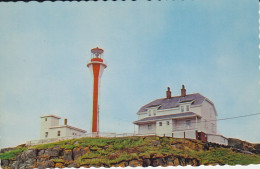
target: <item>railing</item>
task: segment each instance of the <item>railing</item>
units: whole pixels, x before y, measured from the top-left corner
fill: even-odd
[[[55,138],[51,138],[36,140],[27,141],[26,144],[26,145],[31,146],[36,145],[49,143],[66,140],[73,139],[81,138],[86,137],[92,137],[90,138],[97,137],[109,137],[107,138],[116,137],[120,137],[139,136],[161,136],[181,138],[189,138],[196,139],[196,128],[192,128],[183,130],[177,130],[170,133],[162,133],[158,134],[154,133],[144,134],[124,133],[119,134],[113,133],[106,133],[102,132],[96,133],[89,133],[81,135],[76,135],[64,137]],[[212,140],[212,142],[217,142],[214,140]]]
[[[107,133],[100,132],[96,133],[89,133],[80,135],[76,135],[63,137],[54,138],[50,138],[35,140],[28,141],[27,140],[26,145],[30,146],[49,143],[60,141],[72,139],[74,139],[86,137],[110,137],[108,138],[115,137],[121,137],[138,136],[143,136],[156,135],[154,134],[142,134],[126,133],[117,134],[115,133]]]
[[[192,127],[188,127],[184,126],[186,127],[175,127],[173,128],[173,132],[182,131],[193,130],[197,130],[198,128],[191,126]]]

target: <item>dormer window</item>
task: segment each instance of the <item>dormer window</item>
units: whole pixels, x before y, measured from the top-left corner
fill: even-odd
[[[184,112],[184,106],[181,106],[181,112]]]

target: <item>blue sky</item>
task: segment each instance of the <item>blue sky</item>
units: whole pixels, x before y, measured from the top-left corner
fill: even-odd
[[[0,117],[0,147],[16,146],[29,140],[39,139],[40,121],[40,115],[55,114],[63,118],[68,118],[68,124],[90,131],[91,121],[92,81],[91,75],[86,66],[90,57],[90,50],[97,46],[105,49],[104,57],[108,65],[103,74],[101,87],[100,110],[100,130],[104,132],[133,132],[134,128],[132,122],[137,119],[136,113],[141,106],[155,99],[164,97],[167,86],[171,87],[172,95],[180,95],[181,84],[185,84],[188,93],[200,93],[214,102],[220,118],[230,117],[255,113],[259,113],[260,105],[258,44],[258,1],[227,0],[209,1],[198,0],[194,1],[136,2],[98,2],[66,3],[62,2],[52,3],[48,2],[40,3],[0,3],[0,10]],[[218,122],[218,132],[227,137],[234,137],[253,142],[260,142],[260,115],[244,118]]]

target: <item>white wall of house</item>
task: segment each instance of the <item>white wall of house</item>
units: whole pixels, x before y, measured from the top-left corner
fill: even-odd
[[[84,134],[85,133],[81,131],[70,127],[65,125],[61,126],[59,124],[59,118],[56,118],[56,116],[49,115],[51,116],[42,116],[41,119],[40,136],[41,139],[51,138],[55,138],[80,135]],[[58,132],[60,133],[58,137]]]
[[[65,127],[60,127],[62,128],[52,128],[49,130],[49,134],[48,138],[56,138],[63,137],[67,136],[66,132],[67,132]],[[58,136],[58,130],[60,132],[60,136]]]
[[[139,126],[138,129],[138,133],[141,134],[155,134],[156,130],[156,123],[151,123],[147,124],[141,124],[137,126]]]
[[[206,99],[202,104],[202,113],[201,117],[202,115],[201,124],[201,131],[206,132],[204,133],[217,134],[217,125],[216,121],[213,121],[217,118],[214,106],[209,102]]]
[[[196,106],[191,105],[190,107],[190,111],[195,113],[201,116],[202,114],[201,115],[202,110],[202,106],[200,105],[194,105]]]
[[[173,122],[173,131],[187,130],[192,129],[196,129],[198,128],[199,120],[197,117],[197,126],[196,123],[196,118],[194,117],[190,118],[180,119],[174,119]]]
[[[185,138],[197,139],[196,138],[196,130],[186,130],[185,133]]]
[[[148,116],[147,113],[149,112],[141,112],[139,113],[138,114],[138,120],[142,119]]]
[[[184,138],[196,139],[196,130],[188,130],[184,131],[179,131],[173,132],[173,137],[179,138],[183,138],[186,137]]]
[[[48,131],[48,135],[49,135],[49,131],[50,133],[49,128],[51,127],[58,126],[59,124],[59,119],[51,116],[45,117],[44,116],[40,118],[41,122],[40,133],[40,137],[41,139],[45,138],[46,131],[47,133]]]
[[[158,135],[162,135],[163,137],[164,133],[166,135],[171,135],[172,131],[172,120],[170,119],[166,120],[162,120],[156,121],[156,134]]]
[[[159,116],[171,114],[175,114],[179,113],[179,108],[173,108],[171,109],[157,110],[157,115]]]
[[[44,135],[44,138],[55,138],[64,137],[71,136],[75,136],[84,134],[84,132],[79,131],[68,127],[66,126],[60,126],[62,127],[58,127],[50,128],[48,131],[48,136],[46,137]]]

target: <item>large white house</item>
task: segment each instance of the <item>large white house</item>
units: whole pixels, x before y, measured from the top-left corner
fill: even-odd
[[[58,138],[72,136],[77,136],[86,133],[86,131],[85,130],[74,127],[67,124],[67,119],[64,119],[64,124],[62,125],[59,124],[60,117],[53,115],[48,115],[46,116],[41,116],[41,122],[40,133],[40,137],[41,139]]]
[[[133,122],[134,124],[138,125],[138,134],[155,134],[161,136],[168,136],[182,138],[190,138],[195,139],[227,145],[228,143],[228,139],[221,135],[217,134],[217,122],[216,120],[218,115],[213,102],[199,93],[190,94],[186,94],[186,90],[183,84],[181,91],[181,95],[172,97],[171,94],[170,87],[166,92],[166,98],[157,99],[141,107],[137,113],[138,117],[138,120]]]

